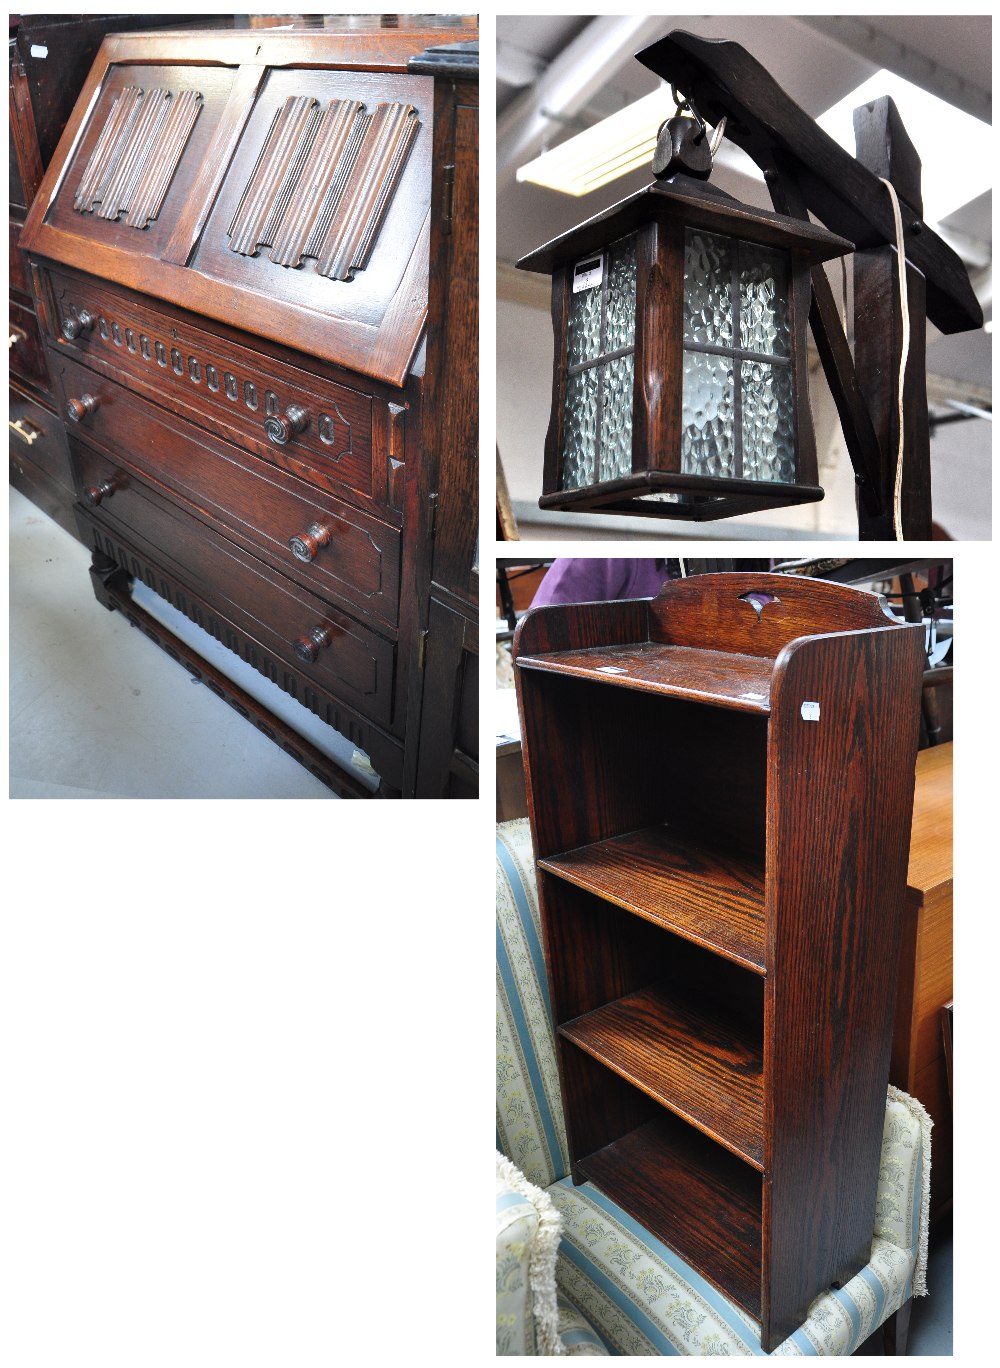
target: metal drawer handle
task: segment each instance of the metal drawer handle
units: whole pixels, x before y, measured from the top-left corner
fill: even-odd
[[[116,492],[126,487],[123,477],[116,474],[109,479],[101,481],[98,485],[85,486],[83,490],[83,497],[88,504],[93,507],[99,506],[103,499],[109,498]]]
[[[17,434],[29,446],[42,434],[41,430],[34,427],[24,419],[19,419],[15,420],[8,420],[9,428]]]
[[[289,405],[283,415],[271,415],[266,419],[264,424],[265,432],[270,441],[278,445],[286,445],[294,435],[300,432],[305,428],[308,417],[306,409],[297,405]]]
[[[92,330],[95,320],[89,310],[83,309],[78,311],[76,315],[68,315],[63,318],[61,324],[62,334],[68,340],[74,340],[83,333]]]
[[[96,411],[99,406],[99,399],[88,393],[76,398],[70,398],[66,407],[66,414],[69,421],[79,422]]]
[[[312,521],[304,534],[293,535],[288,541],[288,545],[294,556],[299,560],[305,562],[311,562],[316,556],[321,548],[327,546],[332,539],[332,529]]]
[[[315,663],[321,649],[330,645],[333,639],[333,633],[329,627],[319,626],[312,629],[305,635],[296,639],[293,643],[293,649],[296,656],[306,663]]]

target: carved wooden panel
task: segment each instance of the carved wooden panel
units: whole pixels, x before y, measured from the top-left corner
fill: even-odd
[[[269,260],[284,267],[297,268],[305,257],[315,257],[317,272],[332,279],[351,280],[355,271],[365,268],[420,125],[413,106],[403,102],[381,102],[368,114],[359,100],[330,100],[324,108],[311,96],[293,96],[277,111],[257,163],[228,231],[230,251],[253,257],[261,247],[270,247]]]
[[[137,86],[125,87],[116,98],[74,196],[74,209],[82,213],[95,212],[100,219],[115,220],[124,212],[126,225],[140,230],[156,219],[202,105],[201,92],[185,89],[175,96],[169,90],[158,88],[144,92]]]

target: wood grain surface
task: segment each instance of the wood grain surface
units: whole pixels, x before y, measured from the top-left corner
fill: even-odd
[[[772,661],[759,657],[648,642],[641,642],[627,648],[592,648],[588,650],[519,657],[518,664],[523,669],[535,669],[572,675],[602,684],[647,692],[711,702],[740,710],[765,714],[768,710]]]
[[[579,1171],[755,1318],[761,1315],[760,1269],[761,1227],[760,1178],[756,1171],[679,1121],[663,1114],[578,1163]]]
[[[539,867],[757,972],[764,973],[764,869],[759,862],[711,847],[662,826],[646,828],[539,860]]]
[[[759,1022],[756,1038],[745,1030],[745,1022],[725,1011],[725,1004],[703,1004],[701,997],[676,986],[664,989],[653,986],[622,998],[560,1027],[560,1035],[571,1041],[712,1138],[761,1170],[763,1166],[763,1131],[762,1042]]]
[[[774,1347],[802,1322],[818,1289],[851,1278],[869,1259],[877,1185],[918,735],[923,639],[921,627],[900,626],[866,633],[802,641],[781,657],[772,694],[767,881],[768,934],[765,1051],[769,1064],[764,1222],[765,1308],[768,1347]],[[800,713],[803,700],[820,703],[819,721],[805,721]]]

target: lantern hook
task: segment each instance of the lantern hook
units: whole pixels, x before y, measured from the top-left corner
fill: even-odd
[[[671,85],[671,96],[675,104],[675,114],[660,125],[651,169],[658,180],[668,179],[679,172],[698,179],[707,180],[711,174],[714,156],[722,137],[726,122],[725,116],[716,127],[710,140],[706,138],[707,126],[691,98],[680,93],[675,85]]]

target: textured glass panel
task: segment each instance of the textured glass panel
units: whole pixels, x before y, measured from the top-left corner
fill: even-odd
[[[635,330],[637,259],[636,247],[637,237],[633,235],[614,245],[609,254],[611,259],[607,312],[606,340],[603,351],[607,353],[634,346]]]
[[[685,232],[685,342],[733,345],[732,287],[732,252],[734,245],[730,239],[689,229]]]
[[[561,489],[572,489],[590,485],[595,482],[595,457],[598,414],[597,405],[598,375],[596,366],[567,378],[563,433],[563,456],[561,482]]]
[[[570,294],[568,333],[568,365],[573,366],[595,358],[600,354],[602,290],[600,285]]]
[[[632,473],[632,431],[634,356],[630,354],[605,363],[602,367],[604,374],[601,465],[600,476],[602,481],[624,477]]]
[[[796,478],[794,401],[791,368],[750,361],[742,361],[742,376],[743,472],[744,478],[785,483],[793,482]]]
[[[743,243],[740,252],[740,322],[741,346],[746,350],[785,357],[790,353],[788,295],[786,254]]]
[[[733,396],[733,357],[685,351],[684,359],[681,469],[683,473],[705,476],[730,476],[734,475]]]

